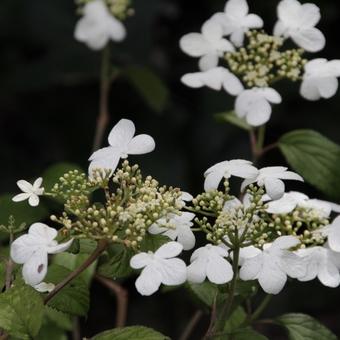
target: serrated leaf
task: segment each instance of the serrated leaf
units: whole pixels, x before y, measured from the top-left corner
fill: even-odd
[[[142,326],[130,326],[132,327],[119,328],[103,332],[93,337],[92,340],[150,340],[170,340],[170,338],[150,328]]]
[[[213,304],[219,292],[218,286],[208,281],[199,284],[193,283],[187,283],[187,287],[193,296],[207,307],[211,307]]]
[[[313,130],[298,130],[288,133],[281,137],[278,146],[293,169],[303,176],[305,180],[329,196],[340,199],[340,183],[339,179],[340,173],[340,146]]]
[[[9,335],[22,339],[30,339],[37,335],[42,324],[44,312],[44,307],[42,298],[34,289],[26,285],[18,285],[11,289],[0,295],[0,328],[4,329]]]
[[[55,324],[47,320],[45,320],[38,334],[34,339],[35,340],[47,340],[45,339],[52,340],[67,340],[68,338],[66,332],[62,329],[58,328]]]
[[[86,283],[81,277],[77,277],[70,283],[65,287],[54,297],[49,301],[48,305],[53,308],[57,309],[59,311],[70,314],[83,316],[87,314],[89,307],[89,291],[88,287]],[[72,272],[69,269],[55,264],[49,266],[47,275],[44,281],[49,282],[56,284],[60,283],[64,279]]]
[[[140,94],[148,105],[154,110],[158,112],[163,111],[167,103],[169,95],[169,91],[164,82],[152,71],[144,67],[135,66],[131,66],[126,68],[124,73],[130,82]]]
[[[290,340],[336,340],[337,336],[311,316],[303,314],[292,313],[283,315],[275,319],[278,324],[286,328]]]
[[[73,324],[71,319],[69,315],[62,312],[56,310],[48,306],[45,306],[45,317],[59,328],[67,331],[71,331],[73,327]]]
[[[220,122],[226,122],[233,125],[245,130],[248,131],[252,130],[252,127],[243,119],[237,116],[234,111],[230,111],[228,112],[219,113],[215,114],[215,116],[216,120]]]
[[[164,244],[171,241],[167,236],[162,235],[158,235],[146,234],[143,241],[142,241],[140,246],[140,250],[145,252],[150,251],[154,252],[158,249]]]

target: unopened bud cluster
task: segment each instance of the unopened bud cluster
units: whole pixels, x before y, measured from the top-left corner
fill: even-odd
[[[294,81],[301,79],[304,66],[307,61],[301,57],[305,51],[302,49],[293,49],[284,51],[280,51],[283,44],[283,38],[268,35],[262,31],[251,30],[246,33],[249,43],[235,52],[229,52],[225,54],[225,58],[232,72],[240,76],[248,88],[255,87],[267,87],[276,81],[285,78]]]

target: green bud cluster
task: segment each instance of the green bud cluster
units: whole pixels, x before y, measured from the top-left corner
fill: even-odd
[[[305,51],[302,49],[293,49],[284,51],[280,51],[283,44],[283,38],[268,35],[263,31],[252,30],[246,33],[248,40],[248,44],[234,52],[229,52],[225,54],[225,58],[232,72],[241,77],[247,87],[267,87],[276,81],[285,78],[294,81],[301,79],[301,75],[304,67],[307,61],[301,57]]]

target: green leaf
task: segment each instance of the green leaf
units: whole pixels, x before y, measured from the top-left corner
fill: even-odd
[[[19,285],[11,289],[0,295],[0,328],[4,329],[9,335],[22,339],[30,339],[37,335],[42,324],[44,312],[44,307],[42,298],[34,289],[26,285]]]
[[[193,283],[187,283],[187,287],[195,299],[199,301],[205,305],[205,306],[210,307],[214,304],[215,299],[219,292],[218,286],[208,281],[199,284]]]
[[[119,328],[103,332],[93,337],[92,340],[150,340],[170,340],[170,338],[152,329],[142,326],[130,326],[132,327]]]
[[[231,334],[231,339],[236,340],[268,340],[268,338],[249,327],[245,327],[247,328],[244,328],[237,330]]]
[[[1,292],[5,284],[6,272],[6,266],[5,262],[0,262],[0,292]]]
[[[339,179],[340,171],[340,146],[318,133],[312,130],[297,130],[286,134],[279,139],[279,147],[287,160],[294,170],[304,177],[306,181],[313,185],[321,191],[334,198],[340,199],[340,183]]]
[[[68,338],[66,332],[62,329],[58,328],[56,325],[51,322],[47,320],[45,320],[40,330],[38,335],[33,339],[36,340],[47,340],[45,339],[52,340],[67,340]]]
[[[162,235],[158,235],[146,234],[140,246],[141,251],[148,252],[146,251],[150,251],[154,252],[158,249],[164,244],[168,242],[169,242],[170,239],[166,236]]]
[[[220,122],[226,122],[245,130],[248,131],[252,130],[252,127],[243,119],[237,116],[234,111],[231,111],[227,112],[219,113],[215,114],[215,116],[216,120]]]
[[[275,320],[278,324],[286,328],[288,332],[289,338],[291,340],[336,340],[337,336],[311,316],[303,314],[292,313],[290,314],[286,314],[279,317]]]
[[[40,221],[46,218],[49,213],[47,209],[41,204],[37,207],[31,207],[27,201],[19,202],[13,202],[11,198],[15,195],[8,194],[0,196],[0,224],[7,226],[10,216],[13,216],[15,220],[15,225],[19,226],[24,223],[27,225]]]
[[[144,67],[134,66],[130,66],[125,69],[125,75],[130,82],[140,94],[144,99],[146,103],[150,106],[150,108],[157,112],[160,112],[164,110],[169,98],[169,91],[164,82],[152,71]]]
[[[67,285],[54,297],[49,301],[48,305],[53,308],[57,309],[59,311],[70,314],[83,316],[87,314],[89,307],[89,290],[87,285],[85,281],[80,277],[76,277],[72,282]],[[70,270],[62,266],[52,264],[49,268],[45,281],[57,284],[67,277],[71,272]]]
[[[45,315],[48,320],[57,326],[57,327],[67,331],[71,331],[73,328],[73,323],[69,315],[62,312],[56,310],[48,306],[45,306]]]
[[[240,327],[245,320],[247,315],[246,314],[244,310],[241,306],[238,306],[233,312],[230,316],[226,322],[224,329],[224,332],[231,333],[235,331],[238,327]]]

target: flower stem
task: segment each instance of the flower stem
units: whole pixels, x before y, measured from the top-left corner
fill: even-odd
[[[189,339],[193,331],[201,319],[203,315],[203,313],[201,310],[197,310],[191,318],[189,322],[183,332],[179,339],[180,340],[185,340]]]
[[[270,302],[272,298],[272,295],[266,295],[266,296],[262,301],[258,307],[252,315],[250,319],[251,323],[252,322],[258,319],[259,317],[263,312],[266,308]]]
[[[107,240],[100,240],[98,243],[97,247],[94,251],[85,261],[82,265],[72,272],[61,282],[54,288],[54,290],[49,293],[44,300],[44,304],[46,304],[56,295],[68,284],[74,279],[78,276],[94,262],[95,262],[97,258],[101,255],[106,248],[107,248],[108,242]]]

